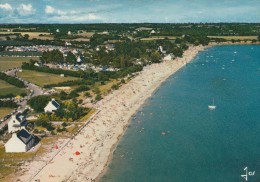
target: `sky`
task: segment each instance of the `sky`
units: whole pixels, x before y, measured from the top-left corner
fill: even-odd
[[[193,22],[197,23],[214,22],[253,22],[260,23],[260,0],[0,0],[0,23],[82,23],[186,23]]]

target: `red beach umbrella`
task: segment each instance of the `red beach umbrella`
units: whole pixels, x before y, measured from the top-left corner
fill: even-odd
[[[80,155],[80,153],[81,152],[77,151],[76,150],[75,155]]]

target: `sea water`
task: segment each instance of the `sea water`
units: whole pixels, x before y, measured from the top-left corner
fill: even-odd
[[[106,174],[102,177],[101,182],[238,182],[247,181],[260,181],[260,45],[233,45],[231,46],[218,46],[212,47],[198,54],[194,61],[166,80],[151,98],[149,98],[133,119],[113,155],[113,159],[109,165]],[[214,97],[215,110],[209,110],[207,105],[212,105]]]

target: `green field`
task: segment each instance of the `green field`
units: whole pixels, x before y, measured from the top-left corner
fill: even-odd
[[[143,38],[139,40],[146,41],[161,40],[167,39],[172,40],[174,40],[178,37],[176,36],[152,36],[148,38]]]
[[[18,95],[22,93],[26,93],[26,89],[23,88],[19,88],[12,85],[2,80],[0,80],[0,95],[2,95],[0,96],[9,94]]]
[[[0,119],[3,119],[7,114],[11,113],[14,109],[10,108],[0,108]]]
[[[61,75],[46,73],[40,72],[28,70],[23,70],[23,72],[19,72],[18,75],[19,77],[23,78],[23,79],[35,84],[42,87],[45,85],[51,84],[55,84],[67,81],[74,80],[78,80],[79,78],[67,76],[63,77],[59,76]]]
[[[210,38],[222,38],[228,40],[257,40],[257,36],[207,36]]]
[[[23,62],[29,62],[30,59],[36,60],[40,60],[39,59],[38,57],[0,57],[0,71],[5,71],[9,69],[19,67],[21,66]]]

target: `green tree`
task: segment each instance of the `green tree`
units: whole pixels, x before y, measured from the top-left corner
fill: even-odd
[[[32,109],[33,107],[34,111],[39,112],[43,112],[44,110],[44,108],[51,99],[51,97],[49,96],[38,96],[31,98],[28,102],[28,103],[31,107]]]
[[[75,63],[76,63],[77,58],[76,57],[71,51],[69,51],[66,58],[66,62],[74,64]]]
[[[24,34],[24,39],[28,40],[29,38],[29,34]]]
[[[151,61],[154,63],[159,63],[161,58],[160,53],[157,51],[153,52],[152,51],[151,57]]]

